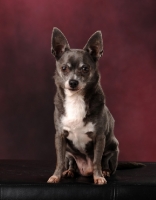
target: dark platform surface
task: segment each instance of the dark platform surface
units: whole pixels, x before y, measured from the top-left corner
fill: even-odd
[[[7,200],[22,199],[26,200],[33,199],[39,200],[46,199],[59,199],[57,200],[66,199],[71,200],[80,199],[90,200],[93,199],[111,199],[115,200],[119,199],[134,200],[145,199],[149,200],[153,199],[156,200],[156,163],[145,163],[146,167],[134,169],[122,170],[117,170],[116,174],[107,179],[108,182],[107,185],[94,185],[92,177],[76,177],[72,179],[62,179],[61,183],[55,184],[47,184],[46,182],[53,172],[55,167],[55,163],[50,162],[46,161],[33,161],[11,160],[0,160],[0,200]]]

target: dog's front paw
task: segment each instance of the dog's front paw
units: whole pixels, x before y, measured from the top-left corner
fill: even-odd
[[[54,175],[53,175],[48,179],[47,183],[58,183],[60,180],[60,178]]]
[[[72,177],[73,178],[74,177],[74,173],[73,170],[67,169],[69,170],[64,171],[62,175],[64,177]]]
[[[105,178],[104,177],[100,177],[94,176],[94,183],[98,185],[108,184],[107,183],[107,182]]]

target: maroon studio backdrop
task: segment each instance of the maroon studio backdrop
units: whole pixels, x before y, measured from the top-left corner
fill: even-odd
[[[116,122],[115,133],[120,143],[120,160],[135,161],[156,161],[156,0],[122,0],[118,1],[114,0],[85,0],[81,1],[75,0],[56,1],[52,0],[1,0],[0,3],[0,159],[44,159],[55,160],[54,136],[53,111],[54,111],[53,100],[55,89],[53,78],[55,66],[55,62],[50,52],[51,34],[52,28],[55,26],[61,29],[66,36],[72,48],[82,48],[93,33],[98,30],[102,30],[104,45],[104,54],[100,61],[101,82],[106,96],[108,106],[114,117]]]

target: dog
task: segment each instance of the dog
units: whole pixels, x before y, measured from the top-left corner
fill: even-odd
[[[98,62],[103,53],[103,40],[101,31],[95,32],[89,39],[83,49],[71,49],[67,40],[63,33],[58,28],[54,28],[52,34],[51,47],[51,51],[56,60],[56,69],[54,78],[57,90],[54,100],[55,107],[54,116],[54,122],[56,131],[55,138],[55,144],[57,160],[56,168],[53,175],[48,179],[47,183],[58,183],[62,177],[73,177],[76,172],[83,176],[93,176],[94,183],[100,185],[108,183],[105,178],[115,173],[118,163],[119,147],[119,143],[114,134],[114,127],[115,121],[107,106],[106,105],[105,96],[100,83],[100,74],[98,68]]]

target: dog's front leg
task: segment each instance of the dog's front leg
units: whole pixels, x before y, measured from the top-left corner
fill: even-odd
[[[61,133],[56,133],[55,138],[55,146],[56,150],[57,162],[55,171],[53,175],[49,178],[47,182],[50,183],[58,183],[60,181],[62,173],[64,168],[65,160],[66,142],[64,135],[60,134]]]
[[[95,141],[94,152],[93,168],[93,173],[94,183],[97,184],[106,184],[107,182],[105,178],[103,177],[102,173],[101,164],[102,156],[104,151],[105,145],[105,138],[104,134],[98,133],[97,133]]]

